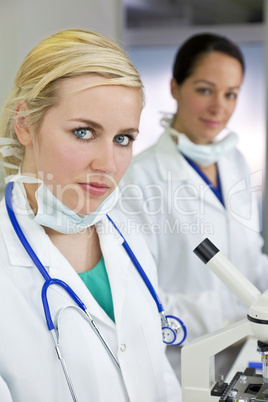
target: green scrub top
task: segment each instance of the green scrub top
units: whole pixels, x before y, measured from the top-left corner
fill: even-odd
[[[79,276],[85,284],[92,295],[98,303],[110,318],[115,322],[114,314],[113,303],[110,285],[105,265],[103,257],[102,257],[98,264],[93,268],[87,272],[79,273]]]

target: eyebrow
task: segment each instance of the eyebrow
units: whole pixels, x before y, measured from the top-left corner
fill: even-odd
[[[100,124],[96,122],[82,118],[77,117],[79,118],[72,118],[68,120],[69,122],[82,123],[92,127],[99,130],[103,130],[103,126]],[[137,128],[129,128],[125,129],[120,129],[119,131],[126,134],[135,133],[139,133],[139,129]]]
[[[100,124],[93,121],[82,118],[76,117],[78,118],[74,118],[68,119],[68,121],[76,123],[81,123],[92,126],[94,127],[92,128],[103,129],[102,125],[100,125]]]
[[[194,84],[201,83],[206,83],[208,85],[215,87],[216,85],[214,83],[204,79],[202,79],[194,81]],[[229,89],[235,90],[233,89],[238,89],[241,87],[239,86],[235,86],[233,87],[229,87]]]

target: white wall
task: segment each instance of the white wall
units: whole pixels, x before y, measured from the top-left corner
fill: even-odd
[[[213,32],[228,37],[238,43],[246,42],[251,41],[249,42],[263,40],[265,35],[265,28],[264,24],[255,23],[257,24],[247,24],[217,25],[187,26],[183,26],[183,24],[179,24],[176,28],[174,26],[168,27],[146,28],[128,28],[123,31],[123,38],[125,43],[129,46],[161,46],[165,45],[168,46],[173,45],[178,46],[192,35],[203,32]]]
[[[0,52],[1,56],[0,71],[0,103],[1,105],[6,94],[10,90],[16,72],[19,66],[26,55],[38,42],[47,36],[59,30],[67,28],[80,28],[92,30],[106,35],[115,40],[121,40],[122,36],[122,13],[121,0],[16,0],[0,0]]]
[[[265,18],[265,23],[266,21],[265,28],[265,57],[266,79],[264,83],[264,84],[266,96],[266,105],[265,109],[266,113],[266,181],[264,199],[264,235],[265,241],[264,250],[268,255],[268,181],[267,166],[268,144],[267,138],[268,128],[268,121],[267,117],[268,113],[268,104],[267,99],[268,99],[267,95],[268,91],[268,82],[267,78],[268,68],[268,2],[266,1],[264,2]]]
[[[12,81],[18,66],[18,36],[17,29],[18,31],[17,20],[18,22],[17,16],[15,0],[10,0],[8,1],[2,1],[0,4],[0,52],[1,56],[0,71],[0,105],[1,105],[5,96],[11,88]]]

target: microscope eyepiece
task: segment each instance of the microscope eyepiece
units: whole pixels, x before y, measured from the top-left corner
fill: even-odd
[[[201,261],[205,264],[219,252],[219,249],[207,238],[201,242],[193,251]]]

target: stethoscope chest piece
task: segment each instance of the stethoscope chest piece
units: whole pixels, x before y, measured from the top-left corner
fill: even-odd
[[[187,335],[187,330],[183,322],[177,317],[170,315],[168,315],[165,322],[163,322],[162,329],[162,336],[163,342],[167,344],[168,345],[177,346],[183,343]]]

